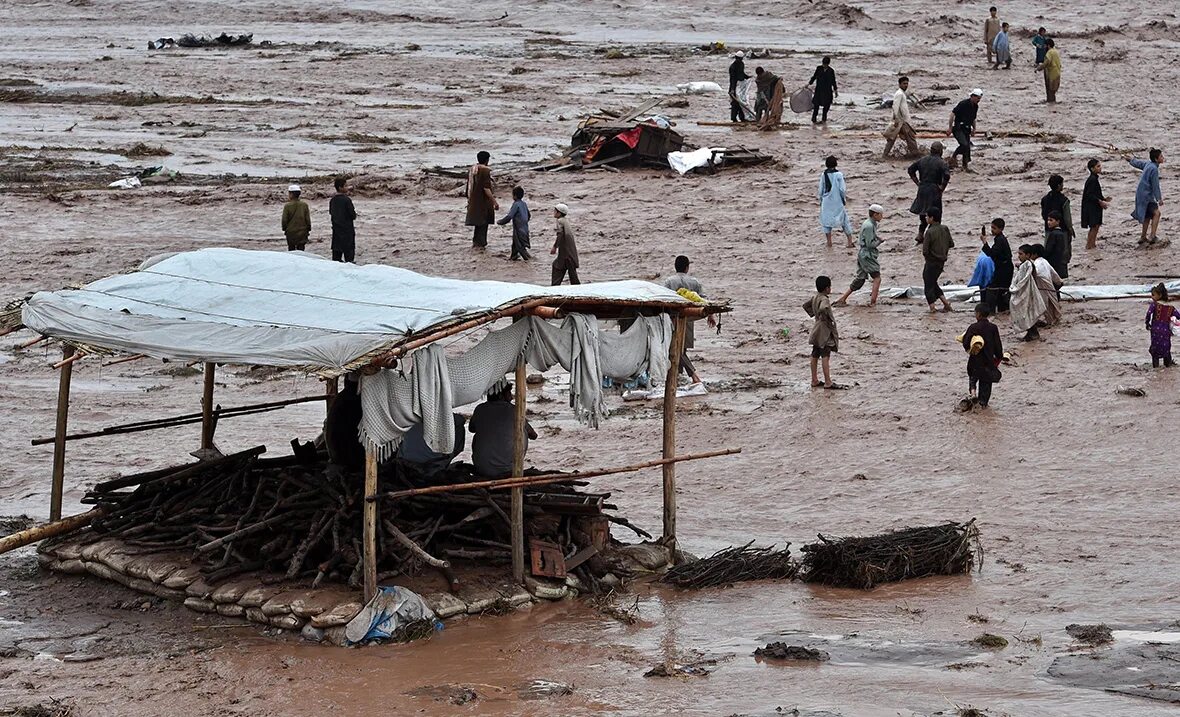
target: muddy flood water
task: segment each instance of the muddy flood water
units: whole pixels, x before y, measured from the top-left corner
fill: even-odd
[[[1104,189],[1113,199],[1097,250],[1075,240],[1070,284],[1148,284],[1147,276],[1180,274],[1174,248],[1138,250],[1131,211],[1138,174],[1109,145],[1138,154],[1174,141],[1180,70],[1180,20],[1175,3],[1021,2],[1000,7],[1013,29],[1013,68],[991,71],[980,45],[988,2],[675,0],[429,1],[6,0],[0,6],[0,290],[5,300],[126,271],[155,253],[215,246],[283,250],[278,218],[288,182],[301,182],[313,211],[312,253],[328,254],[327,203],[335,173],[354,176],[359,258],[444,276],[547,283],[552,203],[570,204],[585,280],[662,277],[683,252],[710,295],[734,303],[718,334],[698,327],[694,357],[711,393],[680,401],[678,450],[742,447],[742,454],[682,465],[678,473],[681,547],[698,555],[752,540],[763,546],[975,518],[985,547],[980,572],[854,591],[775,581],[688,592],[636,586],[640,622],[626,626],[576,601],[538,605],[503,617],[464,618],[425,642],[353,650],[319,646],[143,597],[95,579],[41,573],[31,548],[0,557],[0,714],[161,715],[421,714],[426,715],[934,715],[1171,715],[1180,696],[1180,635],[1168,631],[1180,612],[1176,429],[1180,370],[1151,370],[1142,299],[1063,304],[1063,320],[1038,342],[1020,343],[1006,317],[998,321],[1012,359],[986,413],[955,413],[966,390],[965,355],[954,339],[971,323],[967,310],[929,316],[921,300],[885,300],[870,310],[863,294],[836,314],[843,342],[831,365],[844,392],[809,387],[806,301],[820,272],[841,292],[856,269],[853,251],[827,248],[817,226],[816,181],[826,155],[838,156],[856,224],[872,202],[884,205],[884,286],[921,286],[906,161],[880,158],[888,112],[868,106],[907,72],[914,92],[951,98],[915,114],[918,127],[945,131],[950,107],[976,86],[984,89],[978,129],[1023,134],[976,140],[974,174],[955,173],[945,196],[945,221],[956,238],[944,279],[964,284],[973,269],[981,224],[1003,215],[1014,246],[1040,237],[1039,202],[1051,173],[1063,174],[1077,221],[1087,159],[1104,159]],[[602,108],[622,110],[688,81],[726,82],[727,57],[698,49],[714,40],[771,54],[748,62],[783,75],[789,92],[804,84],[822,55],[831,54],[841,93],[825,128],[788,112],[786,129],[762,133],[703,124],[729,119],[724,95],[689,95],[687,106],[663,110],[694,145],[745,145],[775,155],[775,164],[686,177],[655,170],[498,174],[501,205],[516,182],[529,192],[537,261],[507,262],[509,232],[494,227],[486,254],[471,251],[460,181],[421,170],[466,165],[487,148],[494,167],[537,162],[564,150],[579,117]],[[0,343],[0,515],[46,519],[53,448],[29,443],[53,432],[58,348],[14,349],[33,335],[23,330]],[[105,367],[92,357],[75,366],[70,427],[78,430],[199,410],[200,375],[147,360]],[[614,415],[597,431],[578,425],[560,397],[528,408],[539,434],[528,461],[569,470],[628,464],[656,457],[661,443],[658,406],[609,400]],[[69,444],[65,513],[96,480],[180,462],[199,444],[197,426]],[[267,443],[273,456],[318,433],[323,407],[304,406],[236,420],[217,437],[226,451]],[[310,376],[241,370],[218,374],[229,403],[276,400],[320,391]],[[602,480],[628,519],[657,533],[662,513],[658,470]],[[1059,105],[1045,105],[1028,31],[1042,24],[1055,36],[1065,65]],[[148,51],[147,41],[192,32],[253,32],[250,48]],[[831,659],[814,665],[760,661],[753,650],[775,640],[823,649]],[[181,172],[175,182],[119,192],[105,185],[157,163]],[[1115,642],[1089,649],[1064,631],[1070,623],[1110,625]],[[704,664],[695,676],[643,677],[654,665]],[[1165,162],[1163,238],[1173,237],[1171,165]],[[982,648],[971,642],[986,631],[1006,638],[1006,648]],[[1143,397],[1118,394],[1119,385],[1145,389]]]

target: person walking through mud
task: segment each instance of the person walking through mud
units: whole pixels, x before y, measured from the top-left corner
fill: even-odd
[[[1008,71],[1011,67],[1011,56],[1009,30],[1009,24],[1006,22],[1002,24],[1000,32],[995,37],[991,46],[994,52],[995,61],[992,70],[999,70],[1000,64],[1004,64],[1004,69]]]
[[[941,218],[943,194],[950,180],[950,169],[946,161],[942,158],[943,146],[941,142],[935,141],[930,146],[929,154],[911,164],[907,171],[910,178],[918,187],[917,193],[909,211],[919,217],[919,225],[917,235],[917,242],[922,242],[926,227],[926,215],[929,211],[938,210]]]
[[[969,380],[969,393],[981,408],[988,408],[992,393],[993,385],[1001,380],[1002,374],[998,368],[1003,358],[1002,341],[998,327],[987,319],[993,312],[992,306],[981,302],[975,309],[975,322],[970,325],[963,335],[961,341],[963,347],[969,354],[966,368]]]
[[[1149,152],[1149,160],[1141,160],[1128,157],[1129,163],[1141,172],[1135,195],[1135,206],[1132,216],[1142,226],[1142,233],[1138,243],[1140,247],[1153,246],[1157,244],[1158,238],[1157,233],[1161,217],[1162,197],[1159,172],[1165,158],[1161,149],[1153,148]]]
[[[852,293],[862,288],[868,278],[872,278],[872,285],[869,306],[875,306],[878,298],[881,281],[881,273],[879,261],[879,248],[881,241],[877,232],[879,224],[883,217],[884,208],[877,204],[869,206],[869,216],[862,224],[858,237],[857,272],[848,289],[832,306],[845,306]]]
[[[815,83],[815,89],[813,97],[812,123],[827,123],[829,111],[834,99],[838,96],[838,91],[836,75],[831,66],[831,58],[826,56],[822,58],[821,65],[817,66],[812,76],[808,82],[809,86]],[[822,120],[817,119],[822,108]]]
[[[910,96],[908,92],[909,78],[903,75],[898,81],[898,90],[894,93],[892,103],[892,119],[890,125],[882,135],[887,139],[882,157],[888,159],[897,139],[901,138],[906,144],[906,156],[911,157],[919,154],[920,150],[916,140],[916,133],[912,125],[909,109]]]
[[[507,214],[496,223],[500,225],[512,224],[512,242],[509,261],[528,260],[532,258],[529,250],[531,246],[529,231],[529,222],[531,214],[527,204],[524,200],[525,193],[523,187],[517,186],[513,190],[513,202]]]
[[[831,381],[830,368],[830,356],[832,352],[838,352],[838,332],[829,297],[831,290],[831,278],[821,275],[815,279],[816,294],[802,305],[805,312],[814,319],[814,325],[809,337],[809,341],[812,348],[810,362],[812,388],[822,387],[826,389],[833,389],[839,387]],[[824,380],[822,385],[818,378],[818,369],[821,362]]]
[[[1109,208],[1110,198],[1103,195],[1099,177],[1102,172],[1102,164],[1100,160],[1093,158],[1088,161],[1087,166],[1089,174],[1083,189],[1081,208],[1081,227],[1089,229],[1085,249],[1093,249],[1097,247],[1097,239],[1103,223],[1104,209]]]
[[[846,236],[846,245],[849,249],[854,247],[852,239],[852,227],[846,209],[846,183],[843,175],[837,168],[838,161],[836,157],[830,156],[825,159],[825,169],[821,174],[817,189],[817,198],[820,204],[820,212],[819,223],[825,235],[828,248],[832,247],[832,233],[835,228],[840,228]]]
[[[941,209],[930,209],[925,215],[928,225],[921,240],[924,263],[923,274],[924,294],[930,312],[934,314],[936,301],[942,301],[944,313],[953,310],[938,281],[944,270],[949,253],[949,249],[954,247],[954,242],[949,229],[941,223]]]
[[[473,227],[473,248],[484,250],[487,246],[488,227],[496,221],[494,212],[500,209],[494,195],[494,185],[489,164],[490,154],[486,151],[479,151],[477,155],[477,163],[469,169],[466,189],[467,201],[466,225]]]
[[[729,67],[729,95],[731,102],[731,122],[744,122],[749,121],[738,95],[738,83],[751,78],[744,70],[744,51],[738,51],[733,54],[733,61]]]
[[[1035,35],[1033,36],[1031,41],[1034,47],[1035,52],[1034,61],[1034,65],[1038,66],[1044,62],[1048,47],[1047,44],[1048,39],[1045,27],[1040,27]]]
[[[1161,360],[1165,368],[1175,366],[1171,353],[1172,327],[1173,320],[1177,315],[1176,308],[1168,302],[1169,298],[1166,286],[1161,282],[1151,289],[1152,300],[1149,304],[1146,316],[1146,329],[1150,332],[1151,340],[1149,350],[1154,368],[1159,368]]]
[[[331,252],[333,261],[349,263],[354,263],[355,255],[355,227],[354,223],[357,216],[353,203],[349,195],[349,189],[346,177],[336,177],[334,184],[336,193],[329,202],[329,212],[331,220],[332,232]]]
[[[975,132],[978,110],[983,94],[983,89],[975,88],[968,97],[956,105],[950,116],[947,133],[948,137],[953,136],[958,144],[949,163],[950,166],[955,166],[958,156],[962,155],[962,167],[964,172],[972,172],[969,166],[971,159],[971,138]]]
[[[1054,40],[1050,38],[1045,40],[1046,53],[1042,62],[1037,65],[1036,69],[1043,71],[1046,90],[1046,104],[1057,104],[1056,96],[1060,86],[1062,70],[1062,62]]]
[[[552,264],[551,285],[556,286],[561,284],[568,273],[571,286],[580,284],[577,272],[579,261],[574,235],[568,216],[570,207],[563,203],[559,203],[554,208],[554,216],[556,220],[556,240],[549,254],[557,256]]]
[[[287,242],[288,251],[305,251],[311,229],[310,212],[308,204],[301,199],[301,187],[295,183],[288,187],[288,200],[284,205],[281,218],[281,227]]]
[[[996,38],[1001,31],[1001,22],[998,17],[998,10],[995,6],[989,7],[989,16],[984,23],[984,40],[987,56],[988,64],[993,64],[994,43]]]

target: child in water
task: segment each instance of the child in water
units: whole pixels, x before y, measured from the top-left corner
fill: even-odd
[[[1171,355],[1172,323],[1177,314],[1176,308],[1168,302],[1169,298],[1166,286],[1162,282],[1151,289],[1152,300],[1149,305],[1145,321],[1146,329],[1150,332],[1151,340],[1149,349],[1153,367],[1158,368],[1162,359],[1164,367],[1176,366]]]

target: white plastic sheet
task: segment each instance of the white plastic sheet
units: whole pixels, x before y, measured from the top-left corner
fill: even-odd
[[[703,94],[715,92],[719,93],[723,91],[722,87],[717,83],[709,81],[700,81],[696,82],[689,82],[676,85],[676,89],[685,94]]]
[[[670,166],[682,176],[693,169],[707,165],[712,157],[714,151],[724,151],[725,148],[713,148],[706,147],[688,152],[677,151],[669,153],[667,157]]]
[[[1061,287],[1061,301],[1079,301],[1126,298],[1149,297],[1151,289],[1154,285],[1135,285],[1131,284],[1115,285],[1067,285]],[[980,288],[961,285],[947,285],[942,287],[947,300],[951,302],[978,302],[980,293]],[[924,288],[919,287],[902,287],[882,288],[880,292],[882,296],[895,299],[924,297]],[[1180,292],[1180,280],[1164,283],[1170,295],[1175,292]]]
[[[392,266],[344,264],[303,253],[214,248],[157,257],[144,263],[137,272],[104,278],[79,289],[36,293],[23,308],[22,321],[28,328],[55,338],[164,359],[278,366],[303,366],[339,372],[363,356],[415,333],[535,298],[562,297],[606,300],[652,301],[691,304],[674,292],[646,281],[622,281],[554,287],[492,281],[468,281],[430,277]]]

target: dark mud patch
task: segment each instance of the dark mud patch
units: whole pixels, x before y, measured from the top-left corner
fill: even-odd
[[[1120,694],[1176,704],[1180,704],[1180,645],[1149,643],[1131,644],[1097,652],[1086,652],[1058,656],[1047,670],[1049,677],[1071,686]]]
[[[825,636],[796,631],[787,631],[778,635],[770,635],[759,638],[768,642],[767,648],[777,645],[799,646],[826,654],[831,665],[881,665],[942,668],[949,664],[974,665],[980,659],[987,657],[987,651],[971,643],[963,642],[914,642],[876,639],[854,633],[844,636]]]

